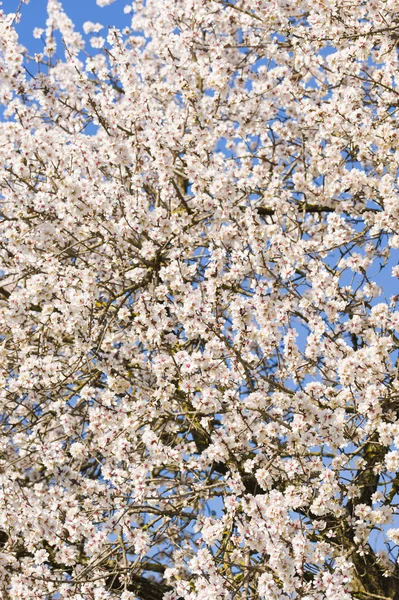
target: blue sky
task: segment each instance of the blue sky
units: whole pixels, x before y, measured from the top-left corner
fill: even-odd
[[[63,0],[62,4],[65,11],[75,24],[76,28],[82,32],[82,26],[85,21],[99,22],[106,26],[115,26],[122,29],[130,24],[130,16],[123,12],[124,6],[128,4],[128,0],[117,0],[111,5],[101,8],[96,4],[96,0]],[[32,32],[35,27],[45,28],[45,23],[47,16],[46,8],[47,4],[47,0],[30,0],[29,4],[23,4],[21,12],[22,17],[20,22],[17,26],[17,30],[22,44],[28,48],[31,52],[41,52],[43,45],[41,41],[34,39]],[[2,0],[2,9],[7,13],[16,11],[20,3],[20,0]]]

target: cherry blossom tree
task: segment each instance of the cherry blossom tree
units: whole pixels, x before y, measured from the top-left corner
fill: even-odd
[[[19,42],[15,26],[24,10],[23,1],[16,14],[0,13],[0,263],[0,595],[6,600],[58,599],[95,600],[348,600],[399,600],[399,453],[398,296],[390,294],[399,271],[394,265],[399,245],[399,60],[399,0],[139,0],[125,7],[126,29],[120,31],[87,21],[81,35],[58,0],[48,0],[48,18],[33,31],[43,42],[43,53],[33,56]]]

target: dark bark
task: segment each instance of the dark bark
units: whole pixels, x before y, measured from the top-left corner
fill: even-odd
[[[164,594],[173,589],[161,581],[160,582],[154,581],[139,575],[132,575],[130,578],[130,582],[127,586],[127,591],[133,592],[141,600],[162,600]],[[110,590],[115,591],[122,591],[125,589],[118,576],[112,576],[107,580],[107,584]]]
[[[305,213],[312,214],[320,214],[325,213],[340,212],[339,204],[335,207],[326,206],[313,204],[304,204],[303,206],[299,206],[299,208],[304,210]],[[258,206],[256,209],[259,215],[263,217],[268,216],[273,216],[277,212],[273,208]],[[373,212],[380,212],[379,209],[366,208],[361,211],[362,213]]]

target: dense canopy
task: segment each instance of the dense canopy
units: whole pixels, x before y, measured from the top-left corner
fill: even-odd
[[[399,378],[398,374],[399,318],[395,288],[399,242],[399,59],[399,0],[144,0],[125,6],[126,28],[122,32],[91,21],[75,28],[59,0],[48,0],[48,15],[33,33],[43,40],[43,53],[34,55],[19,43],[15,27],[25,9],[23,1],[16,14],[0,13],[0,358],[0,595],[6,600],[58,599],[95,600],[399,600]]]

